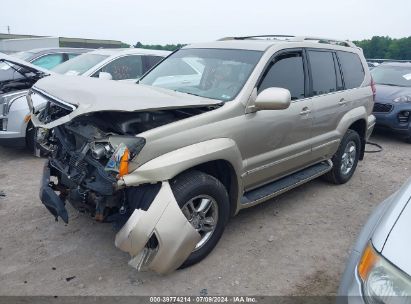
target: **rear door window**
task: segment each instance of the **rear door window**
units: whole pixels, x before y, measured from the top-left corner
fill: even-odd
[[[331,93],[337,91],[337,80],[334,60],[333,57],[333,53],[330,51],[325,51],[309,50],[308,52],[311,71],[312,81],[312,92],[313,96]]]
[[[342,51],[338,51],[337,53],[340,64],[342,69],[344,81],[346,89],[351,89],[359,87],[362,83],[364,79],[365,75],[361,60],[360,60],[359,56],[355,53],[346,52]]]
[[[141,77],[143,73],[143,69],[142,60],[140,55],[129,55],[131,56],[126,56],[118,58],[112,61],[92,75],[92,77],[99,77],[99,72],[105,72],[111,74],[113,80],[137,79]]]
[[[276,57],[269,68],[265,73],[261,82],[258,87],[258,93],[270,87],[276,87],[288,89],[290,91],[292,100],[300,99],[305,97],[305,78],[303,61],[302,52],[296,51],[298,52],[293,52],[282,54]]]

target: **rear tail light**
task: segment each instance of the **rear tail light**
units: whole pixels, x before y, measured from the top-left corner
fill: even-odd
[[[371,76],[371,87],[373,95],[373,101],[375,101],[376,93],[376,84]]]

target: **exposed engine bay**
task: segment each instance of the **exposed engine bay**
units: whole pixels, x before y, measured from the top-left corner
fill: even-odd
[[[144,185],[136,187],[130,187],[120,190],[116,188],[117,180],[123,175],[128,173],[128,162],[134,158],[143,148],[145,144],[145,139],[135,135],[145,131],[208,111],[211,108],[189,108],[146,112],[123,112],[113,111],[89,113],[75,118],[69,122],[50,129],[38,128],[36,140],[41,149],[49,158],[48,163],[51,178],[47,183],[53,191],[59,192],[59,201],[55,199],[48,208],[56,217],[60,216],[64,221],[68,222],[68,217],[57,213],[59,209],[64,209],[65,202],[69,201],[77,210],[91,214],[97,221],[116,221],[121,226],[136,208],[147,210],[159,189],[161,185]],[[37,117],[40,122],[46,124],[69,114],[71,109],[56,103],[48,102],[46,106],[41,110]]]

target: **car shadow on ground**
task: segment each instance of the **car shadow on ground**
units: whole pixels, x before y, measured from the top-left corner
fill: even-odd
[[[401,135],[386,129],[380,128],[375,128],[369,140],[369,142],[377,141],[381,141],[393,143],[397,142],[399,144],[407,144],[407,139],[403,136]]]

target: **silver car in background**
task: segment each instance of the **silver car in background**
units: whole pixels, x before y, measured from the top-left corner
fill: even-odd
[[[411,225],[411,177],[401,189],[382,202],[375,210],[362,230],[349,257],[342,279],[338,294],[339,294],[338,303],[411,303],[411,245],[410,241]]]
[[[135,81],[170,53],[169,51],[164,51],[140,49],[100,49],[84,54],[80,55],[53,68],[50,73],[54,74],[77,75],[114,80],[126,80]],[[0,88],[0,107],[5,108],[0,113],[0,144],[7,146],[22,147],[26,146],[30,150],[35,151],[34,138],[35,132],[30,119],[30,112],[25,97],[28,88],[25,87],[17,92],[2,92]],[[31,66],[27,62],[26,66]],[[35,107],[40,106],[35,103]],[[6,63],[2,64],[9,67]]]
[[[170,51],[152,50],[148,49],[130,48],[126,49],[99,49],[73,59],[54,68],[53,71],[59,74],[70,75],[78,75],[90,77],[94,77],[112,80],[137,80],[151,68],[171,53]]]

